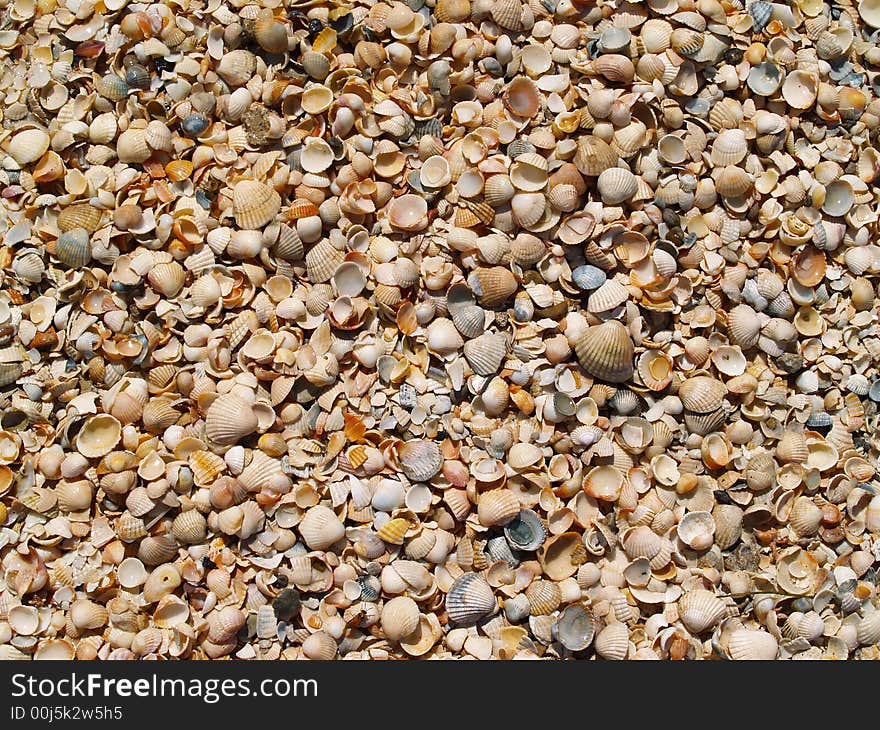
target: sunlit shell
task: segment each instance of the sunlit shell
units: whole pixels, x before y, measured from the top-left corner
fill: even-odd
[[[598,632],[594,641],[596,653],[605,660],[622,660],[626,658],[628,654],[630,645],[629,640],[629,633],[626,625],[621,623],[612,623],[607,625]]]
[[[37,161],[49,149],[50,137],[45,131],[38,129],[26,129],[15,134],[9,143],[7,149],[8,154],[14,159],[16,163],[23,166]]]
[[[654,391],[660,391],[666,388],[672,381],[673,367],[672,359],[664,352],[657,350],[647,350],[638,357],[637,365],[638,373],[646,387]]]
[[[728,639],[728,650],[732,659],[737,660],[766,661],[776,658],[778,647],[777,640],[770,634],[764,631],[741,628],[733,632]]]
[[[605,170],[599,174],[597,182],[597,189],[604,203],[611,205],[616,205],[633,197],[638,189],[638,182],[636,176],[624,168],[614,167]]]
[[[679,599],[678,606],[679,617],[686,628],[696,634],[702,633],[716,625],[724,616],[726,612],[725,603],[711,592],[703,589],[698,589],[687,592]]]
[[[608,382],[623,382],[632,377],[634,350],[632,341],[625,327],[616,320],[610,320],[599,325],[589,327],[579,338],[574,346],[580,363],[588,373]]]
[[[468,363],[477,375],[491,375],[497,372],[507,355],[508,349],[508,341],[504,335],[493,333],[486,333],[464,343],[463,351]]]
[[[532,80],[522,76],[516,76],[501,96],[504,104],[514,115],[528,118],[535,117],[541,105],[541,96],[538,88]]]
[[[514,493],[505,489],[489,490],[481,495],[478,504],[478,517],[481,524],[487,527],[494,527],[506,525],[519,515],[520,509],[519,501]]]
[[[460,626],[468,626],[476,624],[479,620],[496,610],[497,604],[491,588],[484,578],[477,573],[465,573],[450,586],[446,596],[445,603],[446,611],[451,621]]]
[[[106,414],[100,414],[87,418],[76,438],[77,448],[82,455],[91,458],[98,458],[110,453],[119,441],[122,431],[122,426],[116,418]]]
[[[407,194],[394,199],[391,204],[388,215],[389,220],[394,227],[407,231],[413,231],[423,229],[427,224],[427,203],[423,198],[411,194]]]
[[[443,457],[439,447],[436,443],[424,440],[414,440],[402,444],[398,449],[398,458],[402,471],[410,480],[418,482],[428,482],[441,470],[443,463]]]
[[[281,203],[281,197],[275,190],[264,184],[251,180],[242,180],[236,184],[233,190],[233,208],[237,224],[243,229],[259,229],[271,222],[280,211]]]
[[[251,405],[233,395],[227,395],[217,398],[208,410],[205,421],[205,433],[210,440],[223,445],[231,445],[237,443],[256,429],[258,424],[257,417]]]
[[[403,596],[397,596],[386,602],[382,608],[381,623],[384,634],[390,641],[398,641],[412,634],[418,626],[420,613],[416,602],[411,598]]]
[[[341,539],[345,533],[345,528],[335,513],[327,507],[319,505],[309,509],[303,517],[297,528],[305,543],[313,550],[325,550]]]

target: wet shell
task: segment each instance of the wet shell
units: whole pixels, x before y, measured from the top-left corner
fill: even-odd
[[[450,621],[460,626],[471,626],[475,624],[481,619],[496,610],[497,604],[491,588],[487,581],[477,573],[465,573],[457,579],[450,587],[446,595],[445,604]]]
[[[413,440],[402,444],[398,449],[398,459],[401,469],[407,478],[415,482],[427,482],[439,473],[443,465],[443,457],[439,447],[435,442],[423,440]]]
[[[634,351],[633,343],[625,327],[617,320],[611,320],[588,328],[575,344],[576,353],[583,368],[592,375],[605,381],[617,383],[626,381],[632,376]]]
[[[251,180],[242,180],[236,184],[233,190],[233,209],[237,225],[244,229],[259,229],[271,222],[281,209],[281,197],[274,189],[262,183]]]

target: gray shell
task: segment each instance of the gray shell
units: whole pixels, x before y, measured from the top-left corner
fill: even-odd
[[[567,649],[571,651],[581,651],[587,648],[592,642],[595,635],[595,622],[591,613],[579,604],[573,604],[566,607],[560,614],[554,628],[554,633],[558,641]]]
[[[509,544],[515,549],[525,551],[537,550],[544,542],[547,536],[547,530],[544,524],[536,513],[529,509],[523,509],[515,519],[504,527],[504,535]]]
[[[445,600],[446,610],[451,621],[460,626],[470,626],[476,624],[479,620],[493,612],[497,606],[496,600],[489,584],[479,573],[466,573],[460,577],[452,584]]]

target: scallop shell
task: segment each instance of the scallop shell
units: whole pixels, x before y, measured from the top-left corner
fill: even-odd
[[[495,611],[498,606],[490,585],[479,573],[465,573],[454,581],[447,592],[445,602],[446,610],[450,620],[459,626],[472,626],[484,617]]]
[[[625,327],[617,320],[610,320],[599,325],[589,327],[578,340],[574,346],[581,365],[588,373],[608,382],[624,382],[632,376],[634,351],[633,343]]]

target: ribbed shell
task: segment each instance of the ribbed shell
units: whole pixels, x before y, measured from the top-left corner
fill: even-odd
[[[726,392],[724,384],[713,378],[706,376],[697,376],[687,380],[680,386],[678,394],[684,408],[695,413],[709,414],[715,411],[722,406]]]
[[[306,254],[305,259],[309,281],[315,284],[326,282],[331,279],[344,259],[344,254],[340,251],[327,239],[322,239]]]
[[[549,615],[558,608],[561,602],[562,595],[558,584],[551,581],[543,580],[535,580],[528,587],[525,592],[529,602],[531,615]]]
[[[491,588],[487,581],[478,573],[466,573],[454,581],[447,594],[445,604],[449,619],[456,624],[463,626],[471,626],[495,610],[497,603]]]
[[[75,228],[61,234],[55,243],[53,252],[56,258],[68,267],[79,268],[86,266],[91,259],[91,245],[88,232],[83,228]]]
[[[147,537],[142,541],[138,547],[138,557],[143,561],[145,565],[154,566],[168,562],[177,556],[178,552],[178,546],[172,535],[162,535],[155,537]]]
[[[196,544],[204,541],[207,533],[207,523],[205,518],[201,513],[194,509],[190,509],[180,513],[174,520],[172,524],[172,532],[177,540],[183,544]]]
[[[728,651],[733,660],[771,660],[776,658],[778,647],[777,640],[770,634],[764,631],[743,628],[733,632],[728,641]]]
[[[418,606],[413,599],[405,596],[398,596],[383,604],[381,616],[381,625],[386,637],[392,641],[398,641],[413,633],[418,626],[420,614]]]
[[[258,492],[268,482],[275,482],[279,477],[285,477],[281,461],[269,456],[261,450],[254,450],[252,460],[241,472],[237,478],[239,483],[249,492]]]
[[[271,222],[280,211],[281,203],[281,197],[274,189],[260,182],[251,180],[242,180],[237,183],[233,190],[233,210],[237,225],[243,229],[259,229]]]
[[[205,421],[205,433],[210,440],[221,445],[234,445],[242,439],[255,431],[258,425],[257,417],[250,404],[233,395],[225,395],[217,398],[209,407]]]
[[[627,626],[621,623],[614,623],[605,626],[598,634],[595,639],[595,645],[596,653],[605,660],[622,660],[626,658],[629,650],[629,632]]]
[[[485,376],[492,375],[498,371],[507,355],[508,349],[508,342],[505,335],[494,333],[486,333],[464,343],[463,354],[474,373]]]
[[[481,335],[485,329],[485,310],[478,305],[467,305],[457,308],[451,314],[452,320],[458,330],[464,337],[471,338],[475,338]]]
[[[602,284],[590,295],[588,303],[588,312],[595,313],[607,312],[625,303],[629,298],[629,290],[619,282],[613,279],[609,279]]]
[[[297,529],[308,547],[314,550],[325,550],[341,539],[345,534],[345,528],[334,511],[327,507],[318,505],[309,509],[304,516]]]
[[[610,145],[599,137],[590,135],[583,137],[579,141],[574,163],[579,171],[587,177],[597,177],[606,170],[615,167],[618,162],[618,157]]]
[[[761,324],[756,312],[750,306],[743,304],[735,307],[728,312],[727,327],[732,342],[746,349],[756,345],[760,334]]]
[[[723,601],[707,590],[699,589],[685,593],[679,600],[678,607],[681,621],[689,631],[695,634],[699,634],[717,624],[725,615],[726,607]]]
[[[481,305],[488,307],[494,307],[507,301],[517,290],[517,282],[510,270],[503,267],[479,268],[473,271],[468,277],[468,285],[477,297]]]
[[[413,482],[426,482],[433,478],[439,472],[443,465],[443,456],[439,446],[435,441],[421,440],[412,440],[401,445],[398,450],[398,461],[405,476]]]
[[[589,327],[575,345],[576,353],[583,368],[592,375],[605,381],[617,383],[626,381],[632,376],[634,351],[633,343],[624,325],[616,320],[610,320],[598,325]]]
[[[493,489],[482,494],[479,499],[478,506],[478,518],[481,524],[487,527],[494,527],[506,525],[518,516],[520,511],[520,502],[514,493],[507,489]]]

